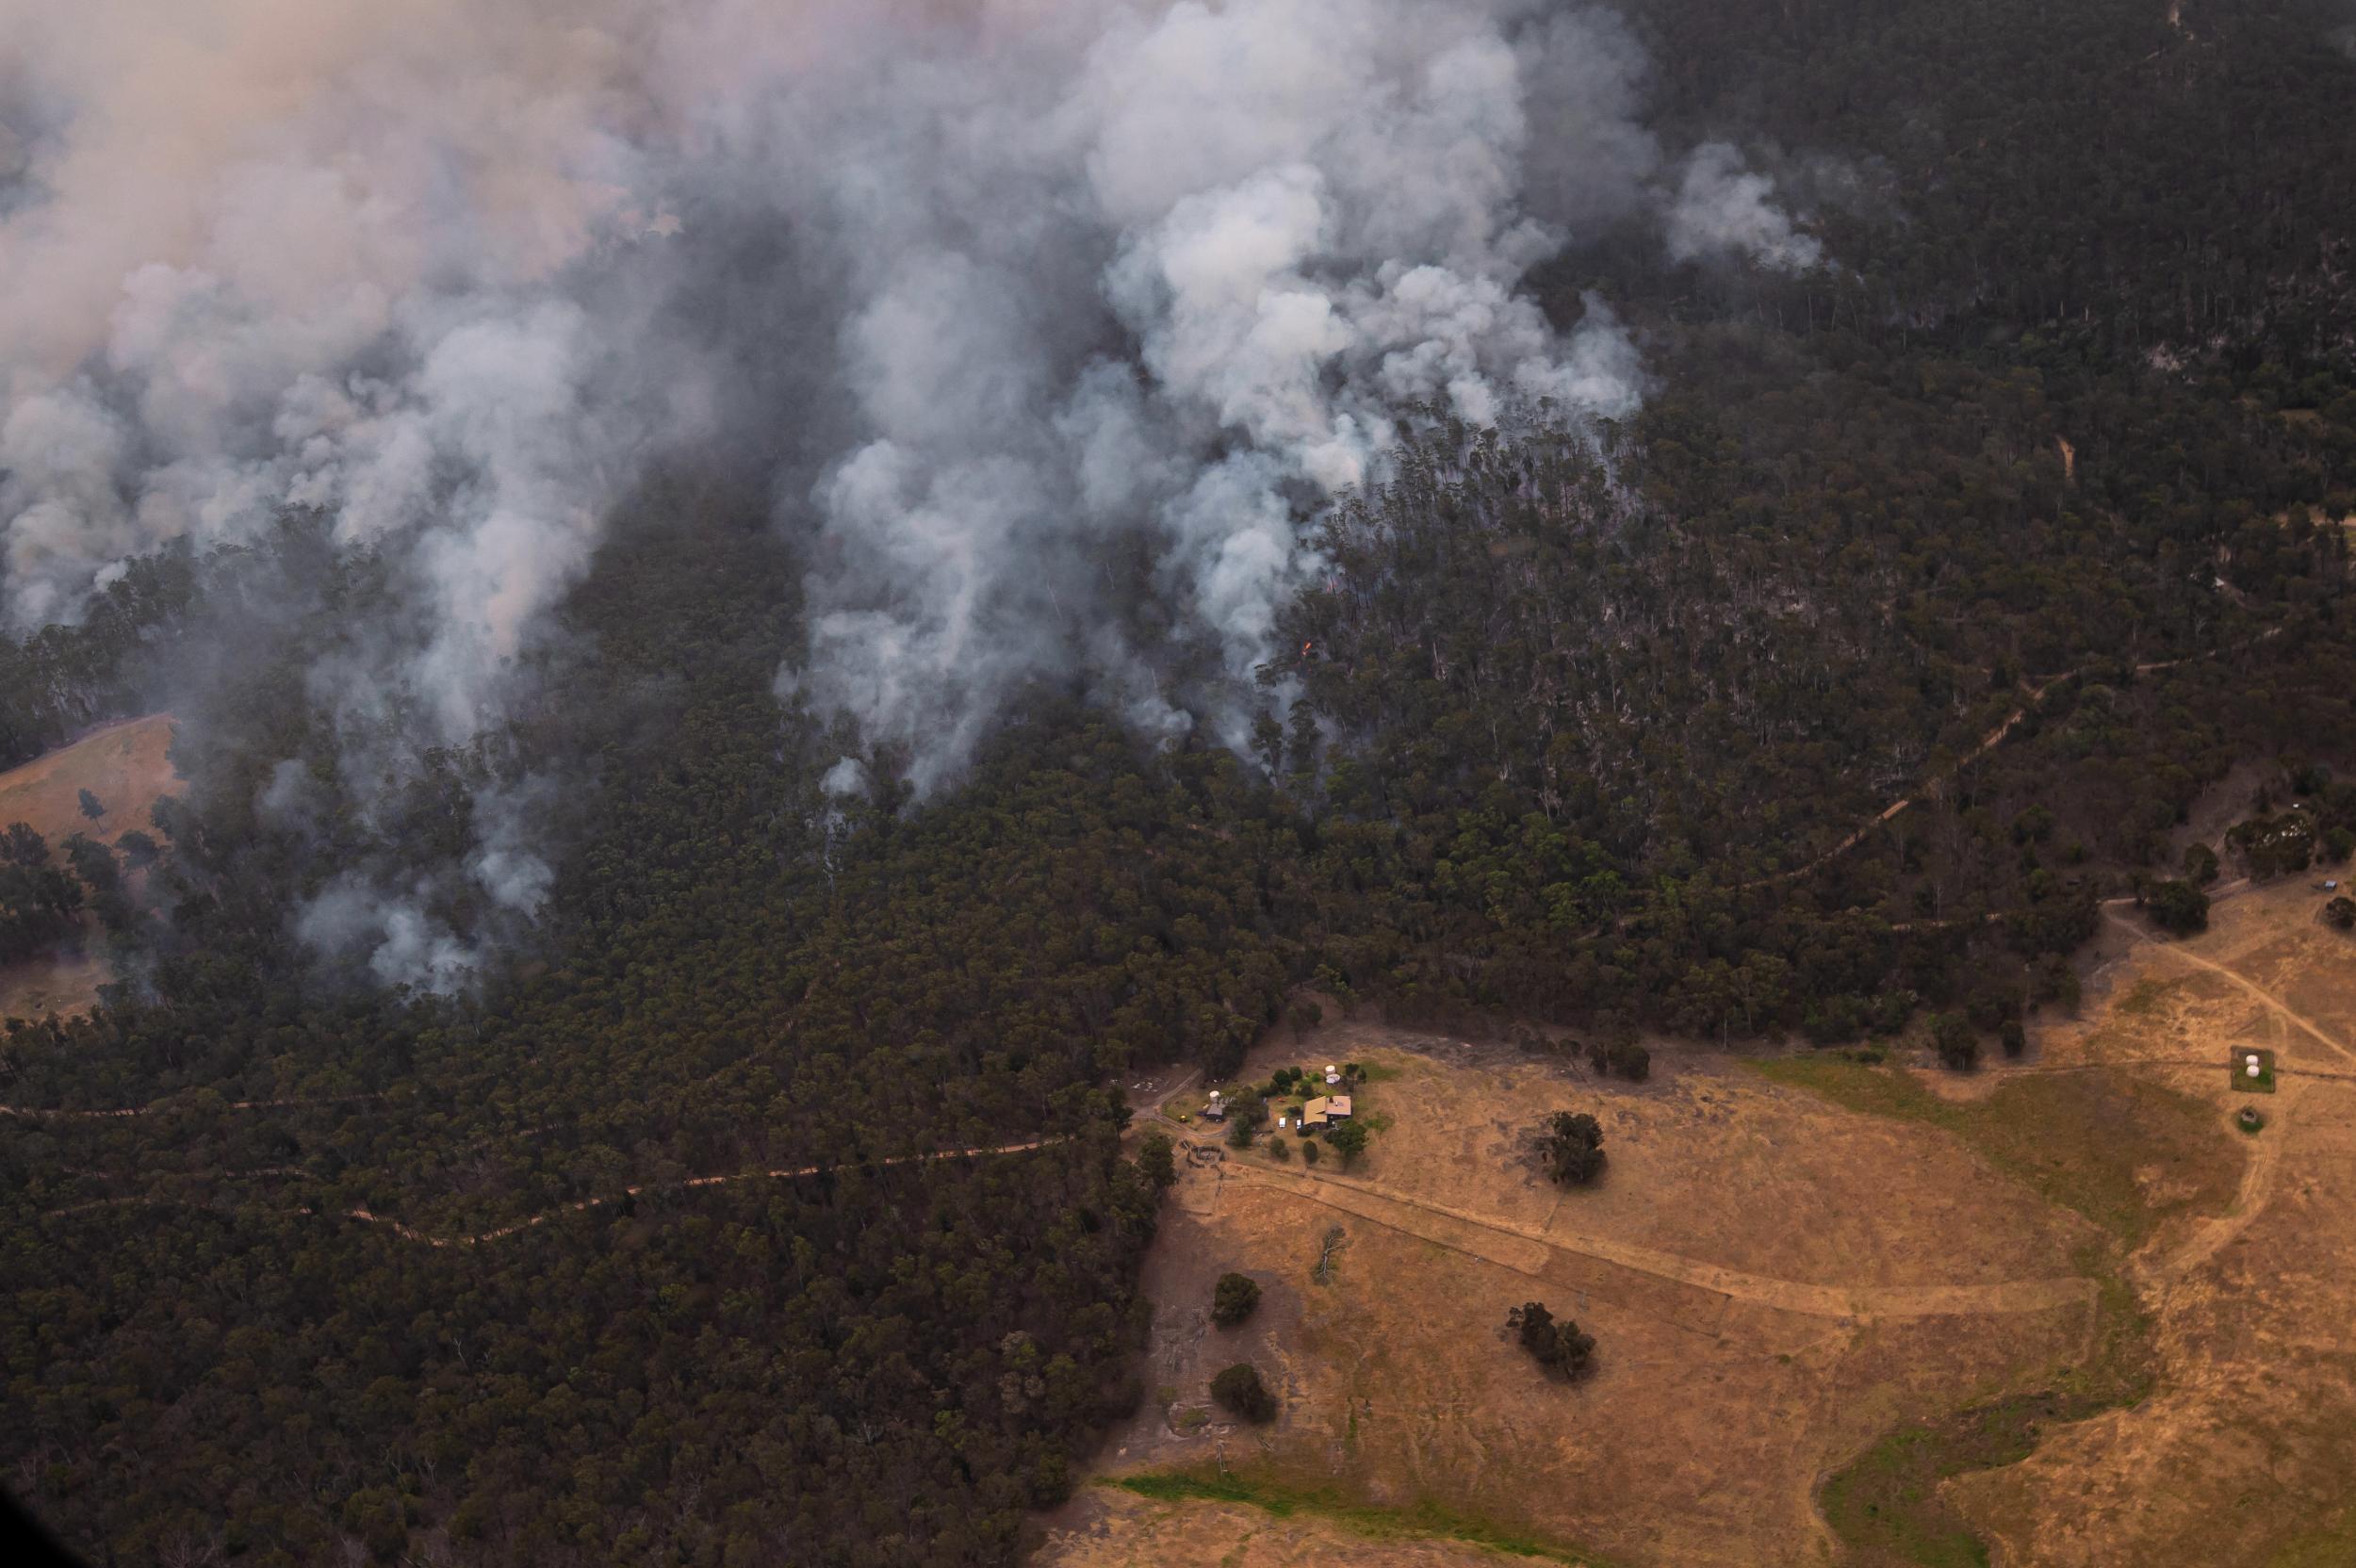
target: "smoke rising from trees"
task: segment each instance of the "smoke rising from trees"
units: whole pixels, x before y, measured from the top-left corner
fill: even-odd
[[[254,539],[290,505],[327,514],[335,544],[391,564],[400,603],[312,681],[364,787],[399,775],[406,749],[465,744],[501,724],[552,610],[589,568],[613,502],[652,455],[721,443],[756,446],[777,464],[778,525],[808,560],[807,648],[779,676],[782,694],[855,721],[921,792],[948,779],[1025,680],[1079,678],[1151,732],[1240,735],[1279,605],[1315,566],[1305,525],[1331,497],[1376,481],[1411,408],[1478,424],[1624,416],[1644,386],[1638,348],[1601,299],[1566,328],[1521,291],[1529,270],[1603,223],[1657,213],[1668,253],[1806,267],[1816,253],[1731,147],[1668,155],[1643,123],[1644,53],[1612,12],[1520,0],[981,0],[977,4],[593,0],[554,10],[527,0],[105,0],[66,16],[40,0],[0,0],[0,30],[20,46],[0,71],[0,568],[13,627],[72,619],[125,558],[181,540],[203,546]],[[303,916],[306,929],[378,947],[380,973],[443,983],[466,962],[400,897],[358,876]],[[525,909],[547,885],[523,835],[502,827],[470,872],[496,905]]]

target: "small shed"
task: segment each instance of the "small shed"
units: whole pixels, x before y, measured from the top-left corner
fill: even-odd
[[[1219,1091],[1213,1091],[1203,1114],[1206,1119],[1217,1121],[1225,1119],[1226,1107]]]

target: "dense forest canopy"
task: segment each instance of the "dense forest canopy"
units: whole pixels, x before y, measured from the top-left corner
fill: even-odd
[[[2337,11],[2302,4],[1630,0],[1662,128],[1748,145],[1806,210],[1827,262],[1796,274],[1720,259],[1671,264],[1631,220],[1562,253],[1535,280],[1560,327],[1610,300],[1643,347],[1652,391],[1626,419],[1497,432],[1427,410],[1383,482],[1315,518],[1325,568],[1281,606],[1248,745],[1143,732],[1098,682],[1035,675],[953,785],[919,798],[896,759],[777,683],[807,652],[808,542],[775,525],[765,475],[680,458],[642,479],[528,662],[532,695],[510,721],[383,784],[352,719],[317,702],[317,670],[368,659],[399,571],[298,508],[256,545],[142,558],[80,618],[0,645],[0,757],[20,761],[93,722],[169,700],[188,792],[156,809],[148,911],[106,923],[125,980],[90,1019],[7,1025],[0,1117],[0,1480],[80,1547],[120,1560],[947,1564],[1009,1561],[1104,1426],[1134,1404],[1156,1182],[1123,1153],[1122,1073],[1165,1062],[1227,1071],[1301,986],[1405,1017],[1641,1022],[1716,1040],[1886,1036],[1928,1011],[1990,1038],[2075,989],[2067,965],[2106,895],[2175,874],[2169,830],[2238,762],[2278,770],[2313,856],[2355,824],[2348,522],[2356,508],[2356,362],[2344,274],[2356,170]],[[412,988],[297,923],[360,869],[406,889],[457,983]],[[29,848],[1,876],[7,923],[57,921],[107,873],[52,869]],[[494,804],[547,869],[526,900],[447,869],[483,852]]]

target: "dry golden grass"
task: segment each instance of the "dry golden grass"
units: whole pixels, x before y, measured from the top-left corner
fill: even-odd
[[[169,760],[172,722],[171,714],[155,714],[109,726],[0,776],[0,825],[25,822],[54,845],[77,831],[111,845],[131,829],[151,830],[150,810],[155,800],[183,787]],[[0,1017],[71,1016],[95,1004],[99,986],[114,978],[104,960],[93,953],[68,950],[0,970]],[[106,813],[94,823],[81,812],[78,792],[86,788],[97,797]]]
[[[1311,1528],[1353,1536],[1352,1561],[1403,1564],[1400,1530],[1429,1528],[1627,1563],[1750,1564],[1828,1561],[1835,1548],[1810,1501],[1819,1476],[1906,1413],[2021,1387],[2082,1354],[2093,1319],[2092,1287],[2073,1262],[2100,1233],[1991,1168],[1946,1132],[1853,1112],[1759,1079],[1713,1054],[1660,1050],[1652,1085],[1602,1085],[1553,1063],[1349,1022],[1256,1054],[1251,1070],[1348,1056],[1390,1071],[1362,1094],[1361,1115],[1389,1121],[1351,1172],[1205,1151],[1176,1190],[1145,1283],[1161,1308],[1145,1380],[1156,1397],[1103,1454],[1105,1473],[1230,1475],[1249,1493],[1297,1500],[1284,1530],[1252,1535],[1235,1500],[1108,1499],[1093,1487],[1064,1514],[1041,1560],[1064,1568],[1150,1561],[1289,1562]],[[1564,1193],[1528,1163],[1522,1135],[1554,1108],[1590,1109],[1603,1121],[1611,1165],[1600,1186]],[[1503,1331],[1508,1308],[1539,1298],[1597,1335],[1598,1371],[1573,1387],[1546,1381]],[[1206,1398],[1211,1375],[1238,1359],[1255,1362],[1284,1406],[1269,1429],[1229,1422]],[[1253,1274],[1266,1293],[1258,1314],[1238,1331],[1216,1331],[1205,1317],[1212,1280],[1231,1267]],[[1314,1278],[1327,1235],[1344,1233],[1330,1280]]]
[[[0,775],[0,825],[23,821],[54,843],[77,831],[110,844],[131,829],[151,830],[149,811],[155,800],[183,788],[169,760],[172,721],[171,714],[155,714],[108,727]],[[93,823],[79,808],[78,791],[89,789],[106,809],[104,817]]]
[[[2231,1209],[2223,1216],[2157,1232],[2131,1263],[2131,1276],[2153,1319],[2157,1389],[2147,1400],[2051,1433],[2022,1463],[1950,1482],[1952,1499],[1993,1544],[1998,1562],[2067,1565],[2151,1561],[2265,1564],[2303,1560],[2304,1544],[2332,1533],[2356,1482],[2356,944],[2315,921],[2320,895],[2294,881],[2235,894],[2216,906],[2211,932],[2183,944],[2138,941],[2119,959],[2108,1006],[2086,1027],[2057,1031],[2046,1044],[2049,1063],[2204,1060],[2217,1066],[2159,1066],[2121,1075],[2165,1081],[2209,1104],[2220,1129],[2233,1107],[2225,1061],[2233,1047],[2265,1046],[2277,1052],[2282,1081]],[[2164,1190],[2174,1173],[2160,1170],[2151,1180]]]

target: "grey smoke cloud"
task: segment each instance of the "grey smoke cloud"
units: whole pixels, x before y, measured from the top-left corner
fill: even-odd
[[[1666,218],[1668,248],[1673,258],[1680,261],[1726,255],[1739,255],[1771,270],[1793,273],[1808,271],[1822,262],[1822,242],[1796,228],[1792,218],[1773,202],[1774,182],[1770,176],[1746,170],[1742,153],[1728,143],[1714,141],[1700,145],[1688,158]]]
[[[812,0],[786,10],[756,0],[106,0],[65,13],[47,0],[0,2],[0,606],[18,629],[70,618],[124,558],[170,541],[246,540],[289,504],[321,508],[342,547],[377,553],[401,589],[397,609],[311,675],[359,797],[397,786],[419,748],[465,745],[499,727],[562,596],[590,568],[609,507],[646,453],[729,431],[797,432],[778,524],[807,550],[808,642],[779,689],[903,756],[920,792],[949,779],[1027,680],[1077,677],[1152,734],[1241,733],[1279,604],[1315,566],[1308,524],[1333,497],[1374,482],[1411,406],[1481,424],[1625,416],[1644,388],[1637,349],[1601,299],[1562,331],[1521,287],[1530,267],[1605,222],[1661,210],[1673,254],[1729,252],[1785,268],[1816,256],[1731,147],[1672,162],[1643,122],[1644,54],[1612,12],[1527,0]],[[449,986],[473,960],[418,889],[359,869],[302,917],[319,946],[366,955],[385,978]],[[485,794],[467,861],[440,874],[524,919],[548,885],[523,813]],[[791,266],[738,274],[728,242],[768,231],[790,237]],[[846,759],[829,788],[859,788],[863,764]]]

